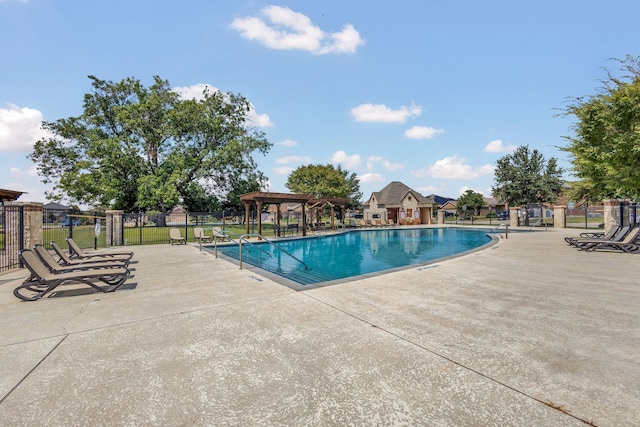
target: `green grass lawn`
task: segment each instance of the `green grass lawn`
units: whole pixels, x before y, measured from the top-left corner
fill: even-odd
[[[125,246],[155,244],[169,244],[169,232],[170,228],[178,228],[185,237],[185,225],[181,226],[157,227],[155,226],[135,227],[125,227],[124,232],[124,238]],[[94,227],[91,225],[80,225],[73,228],[73,239],[83,248],[93,248],[94,246],[101,248],[106,246],[106,237],[104,227],[97,239],[97,246],[94,234]],[[66,239],[69,235],[69,229],[66,227],[52,227],[43,229],[43,241],[47,247],[49,247],[49,241],[56,241],[62,248],[67,249]],[[241,224],[225,224],[224,229],[238,236],[245,234],[245,225]],[[273,229],[270,223],[263,224],[263,235],[268,238],[273,236]],[[194,242],[193,226],[190,225],[186,227],[186,237],[188,242]],[[206,234],[211,234],[211,226],[201,226],[205,231]],[[251,230],[257,232],[257,226],[252,226]]]

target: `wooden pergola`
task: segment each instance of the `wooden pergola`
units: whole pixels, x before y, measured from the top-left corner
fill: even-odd
[[[331,231],[335,230],[334,217],[334,210],[335,206],[340,207],[343,215],[345,210],[346,205],[350,202],[350,199],[344,198],[313,198],[308,201],[309,209],[318,208],[323,208],[329,204],[331,211],[330,219],[331,217]]]
[[[245,208],[246,228],[246,234],[250,234],[250,214],[251,206],[255,204],[257,210],[258,234],[262,235],[262,224],[261,213],[263,204],[275,204],[277,207],[276,220],[276,224],[280,226],[280,205],[284,203],[300,203],[302,207],[302,212],[303,224],[306,224],[306,212],[305,205],[312,197],[308,195],[293,194],[285,193],[259,192],[253,192],[241,195],[240,199],[244,204]],[[306,237],[306,230],[303,226],[302,235]]]
[[[261,192],[253,192],[241,195],[240,199],[244,204],[245,208],[246,228],[246,234],[250,234],[250,223],[248,219],[250,218],[251,206],[256,205],[258,226],[258,234],[262,235],[262,222],[261,213],[263,204],[273,204],[277,206],[275,222],[279,228],[281,217],[280,205],[284,203],[300,203],[302,210],[302,219],[303,225],[302,232],[302,236],[306,236],[307,213],[306,209],[308,204],[310,209],[330,205],[331,209],[331,227],[334,231],[334,207],[339,206],[343,208],[348,204],[349,199],[343,198],[315,198],[309,195],[285,193]]]

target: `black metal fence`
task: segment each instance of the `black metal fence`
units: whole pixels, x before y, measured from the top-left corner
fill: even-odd
[[[174,228],[179,228],[183,236],[189,241],[194,241],[193,227],[211,228],[215,226],[223,228],[231,225],[244,223],[244,213],[233,211],[205,212],[192,212],[181,211],[170,213],[124,213],[121,230],[113,228],[113,233],[122,233],[122,239],[113,239],[112,241],[119,240],[128,245],[164,244],[169,242],[169,229]]]
[[[0,272],[6,271],[20,267],[18,252],[24,248],[24,206],[6,206],[0,204]]]
[[[54,241],[63,248],[67,248],[66,238],[71,237],[75,241],[83,248],[94,248],[94,249],[106,247],[105,224],[105,217],[95,212],[84,212],[70,209],[66,210],[43,209],[43,244],[50,249],[49,245],[51,241]]]

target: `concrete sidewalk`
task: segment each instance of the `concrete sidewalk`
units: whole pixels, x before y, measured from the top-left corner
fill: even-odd
[[[553,230],[513,234],[493,247],[466,256],[372,278],[298,292],[191,246],[158,245],[127,248],[135,251],[134,276],[123,289],[108,294],[64,289],[55,297],[36,302],[21,302],[11,293],[24,277],[24,271],[0,275],[0,426],[134,425],[295,426],[393,425],[460,426],[582,426],[589,423],[600,426],[640,425],[640,255],[617,253],[586,253],[570,248],[562,239],[578,231]]]

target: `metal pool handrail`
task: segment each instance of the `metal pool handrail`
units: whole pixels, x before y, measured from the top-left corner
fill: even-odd
[[[221,235],[227,237],[230,241],[239,245],[240,249],[240,267],[242,270],[241,247],[241,242],[244,241],[247,243],[252,244],[252,243],[244,238],[244,236],[252,236],[249,234],[240,236],[235,233],[231,231],[223,230],[218,231],[214,233],[214,239],[213,237],[214,245],[214,254],[217,259],[217,239],[215,238],[216,234]],[[271,254],[260,247],[256,246],[256,248],[260,250],[269,256],[273,256]],[[231,236],[235,236],[238,240],[234,240]]]
[[[502,227],[504,227],[505,230],[504,237],[506,239],[508,238],[509,226],[508,224],[500,224],[498,225],[491,230],[492,234],[497,235],[502,238],[503,236],[498,233],[498,230]]]
[[[258,237],[268,243],[277,248],[281,251],[290,256],[290,257],[304,265],[305,270],[309,270],[307,264],[287,251],[281,247],[260,234],[254,233],[255,234],[249,233],[251,234],[244,234],[240,236],[239,243],[239,257],[240,269],[242,269],[242,243],[243,241],[250,244],[254,244],[244,238],[247,237]],[[271,256],[272,255],[257,246],[255,247],[259,249]]]

